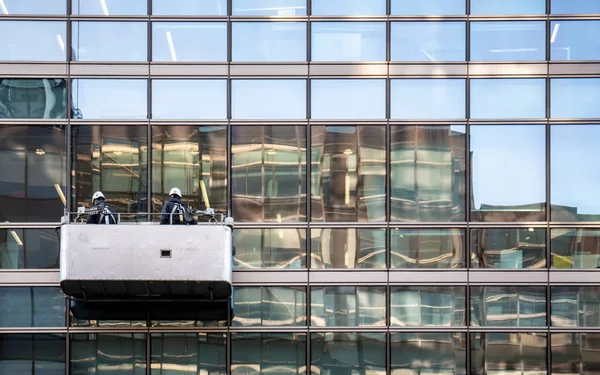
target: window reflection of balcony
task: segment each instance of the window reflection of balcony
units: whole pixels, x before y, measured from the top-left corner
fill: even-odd
[[[386,268],[386,243],[385,238],[386,232],[382,229],[311,229],[311,268]]]

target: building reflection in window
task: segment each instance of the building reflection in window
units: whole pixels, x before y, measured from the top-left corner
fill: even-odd
[[[386,326],[386,288],[382,286],[368,286],[363,287],[349,286],[329,286],[327,287],[311,287],[311,325],[316,327],[335,326],[350,327],[379,326]]]
[[[0,221],[37,222],[59,222],[66,203],[65,193],[66,167],[65,126],[54,126],[0,125]]]
[[[465,156],[466,146],[465,125],[452,126],[391,126],[391,220],[406,222],[418,221],[423,222],[452,221],[465,221]]]
[[[311,229],[311,268],[386,268],[386,230],[365,228],[361,229],[347,228],[325,228],[323,229]]]
[[[291,269],[306,268],[306,229],[293,228],[253,229],[240,229],[233,231],[233,241],[236,252],[234,258],[234,268],[245,269],[275,268],[280,269]]]
[[[290,375],[302,375],[306,373],[306,343],[307,337],[306,333],[244,333],[240,332],[231,334],[231,351],[232,355],[231,362],[231,375],[258,375],[267,374]]]
[[[471,306],[471,326],[487,326],[496,327],[500,326],[523,327],[546,327],[546,286],[471,286],[471,292],[470,296]]]
[[[233,215],[236,221],[265,222],[293,222],[306,221],[306,128],[302,126],[232,126],[232,207]]]
[[[0,287],[0,327],[65,327],[65,297],[59,287],[20,287]]]
[[[107,203],[119,213],[132,213],[147,212],[147,128],[143,126],[72,126],[73,159],[72,185],[75,186],[73,194],[72,211],[76,211],[78,206],[84,206],[88,207],[92,205],[91,198],[94,192],[100,190],[105,195]],[[129,220],[133,215],[122,215],[121,220]]]
[[[471,229],[471,267],[476,268],[487,268],[538,269],[546,267],[546,230],[543,228],[515,228],[503,229],[488,228],[484,229]]]
[[[559,327],[600,327],[600,286],[553,286],[551,289],[551,318],[552,326]]]
[[[210,206],[219,212],[226,212],[227,180],[227,136],[226,127],[222,126],[152,126],[152,212],[160,213],[164,204],[169,198],[168,194],[173,187],[178,187],[183,195],[181,199],[195,209],[203,209]]]
[[[361,374],[382,375],[386,375],[386,333],[380,333],[332,332],[324,332],[322,333],[312,333],[310,346],[311,358],[311,375]]]
[[[235,326],[302,326],[306,325],[306,287],[262,287],[235,287],[235,300],[234,304],[235,314],[232,325]]]
[[[583,228],[560,228],[555,229],[551,229],[551,246],[552,268],[591,269],[600,268],[600,229],[594,228],[587,229]]]
[[[142,333],[104,333],[88,334],[85,333],[81,334],[71,334],[70,347],[70,373],[74,374],[105,373],[126,373],[134,375],[144,375],[146,372],[146,334]]]
[[[409,333],[392,333],[390,337],[391,343],[391,373],[395,375],[408,374],[445,374],[462,375],[466,374],[466,333],[440,332],[411,332]]]
[[[57,232],[53,229],[36,229],[32,228],[22,229],[15,228],[13,229],[0,229],[0,269],[59,269],[59,237]]]
[[[15,119],[64,119],[66,114],[66,90],[67,84],[65,79],[0,79],[0,119],[14,118]]]
[[[519,333],[489,332],[487,333],[471,333],[471,374],[478,375],[482,375],[495,373],[527,375],[547,374],[546,350],[547,338],[547,333]]]
[[[458,229],[412,229],[394,228],[390,233],[390,255],[392,268],[465,268],[465,237],[464,230]]]
[[[151,374],[182,374],[187,373],[211,375],[226,375],[226,338],[224,333],[152,333],[151,338]]]
[[[597,355],[600,348],[600,333],[551,333],[551,342],[552,374],[598,374],[600,367],[600,356]]]
[[[385,145],[386,133],[384,126],[363,125],[365,126],[311,126],[311,205],[313,221],[338,222],[382,221],[386,219],[385,203],[386,199],[386,149]]]
[[[390,325],[397,326],[419,326],[423,327],[430,326],[465,326],[465,288],[451,286],[437,287],[409,286],[411,287],[398,286],[391,288],[391,300]]]
[[[0,335],[0,373],[5,374],[29,374],[34,375],[45,374],[52,375],[65,374],[66,355],[65,334],[8,334],[4,333]]]

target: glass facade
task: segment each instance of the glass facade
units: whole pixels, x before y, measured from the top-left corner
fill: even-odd
[[[600,104],[600,2],[593,0],[0,0],[0,185],[0,374],[152,374],[255,375],[562,374],[600,374],[596,343],[600,342]],[[173,186],[180,188],[185,202],[196,208],[212,207],[235,217],[233,272],[235,290],[230,322],[185,320],[159,313],[142,319],[76,320],[58,283],[60,238],[57,231],[63,211],[91,205],[91,194],[100,189],[126,224],[148,224],[146,214],[159,212]]]

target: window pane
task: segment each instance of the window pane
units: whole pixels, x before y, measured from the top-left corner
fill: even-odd
[[[312,7],[311,9],[312,15],[331,15],[354,16],[365,16],[386,15],[386,0],[312,0]]]
[[[391,220],[404,222],[415,221],[427,222],[448,221],[465,221],[465,182],[466,146],[465,127],[461,125],[456,126],[441,125],[443,126],[391,126]]]
[[[0,20],[0,35],[6,36],[0,39],[0,61],[66,61],[65,47],[66,39],[66,23],[61,21],[12,21]],[[24,0],[17,0],[21,3]]]
[[[0,6],[0,15],[30,14],[38,15],[39,14],[44,14],[66,15],[66,5],[65,0],[3,0]]]
[[[386,287],[382,287],[329,286],[327,287],[311,287],[311,326],[315,327],[331,327],[335,326],[348,327],[381,327],[386,325]]]
[[[65,297],[60,289],[55,287],[0,287],[0,327],[65,327]]]
[[[552,370],[552,374],[567,374],[571,373],[580,374],[592,374],[597,373],[600,366],[600,357],[597,356],[598,341],[600,340],[600,333],[589,333],[551,333],[551,340],[552,344],[551,348]],[[582,371],[578,372],[581,367]]]
[[[0,269],[59,269],[59,240],[57,232],[53,229],[0,229]]]
[[[559,327],[600,327],[600,287],[596,286],[559,286],[555,287],[551,287],[551,318],[552,326]]]
[[[187,373],[199,374],[226,375],[226,337],[224,333],[153,333],[151,336],[151,374],[158,374]]]
[[[386,333],[380,333],[332,332],[324,332],[322,333],[312,333],[310,349],[311,355],[311,375],[361,374],[386,374]]]
[[[235,249],[235,268],[240,269],[264,269],[268,268],[283,269],[297,269],[306,268],[306,229],[293,229],[289,228],[267,229],[242,229],[236,228],[233,234],[233,242]]]
[[[487,333],[471,333],[471,374],[483,375],[486,374],[511,374],[532,375],[547,374],[546,349],[547,351],[547,333],[516,333],[491,332]]]
[[[596,0],[551,0],[551,14],[600,14],[600,3]]]
[[[307,318],[306,315],[306,287],[240,287],[235,287],[235,296],[234,305],[235,315],[233,319],[232,326],[305,326]]]
[[[194,0],[152,0],[152,15],[178,15],[182,16],[211,15],[224,16],[228,14],[227,9],[227,0],[206,0],[202,1]]]
[[[471,326],[508,327],[542,327],[547,325],[546,320],[546,286],[471,286]]]
[[[464,15],[466,3],[465,0],[391,0],[391,15],[426,15],[430,16],[439,15]]]
[[[306,80],[296,79],[242,80],[244,79],[235,79],[231,81],[232,89],[232,100],[232,119],[306,119]]]
[[[258,375],[267,374],[290,375],[302,375],[306,373],[306,341],[307,337],[306,333],[231,333],[231,340],[232,365],[231,372],[232,375],[241,375],[254,374]]]
[[[465,79],[391,79],[391,118],[396,119],[450,119],[465,118],[466,106]]]
[[[223,119],[227,119],[227,81],[224,79],[171,79],[166,80],[160,79],[154,79],[152,82],[152,119],[181,119],[190,120]]]
[[[465,235],[463,230],[457,229],[409,229],[395,228],[390,233],[391,238],[390,249],[391,268],[465,268]]]
[[[330,229],[311,229],[311,268],[332,268],[336,269],[357,268],[365,269],[380,268],[386,268],[386,229],[354,229],[350,228],[344,229],[332,228]]]
[[[58,222],[63,213],[66,202],[64,195],[66,187],[66,160],[65,127],[60,125],[50,126],[0,125],[0,221],[5,222]]]
[[[113,208],[117,213],[130,213],[147,212],[147,153],[148,143],[146,126],[107,126],[72,126],[73,153],[72,168],[72,185],[76,187],[73,192],[71,212],[75,212],[79,206],[90,207],[92,194],[99,189],[105,195],[107,204]],[[136,216],[134,215],[121,216],[122,221]],[[145,221],[145,217],[139,218]]]
[[[386,22],[312,22],[312,38],[311,51],[312,61],[386,61]]]
[[[384,79],[313,79],[311,82],[311,118],[316,119],[384,119],[386,116],[385,112],[386,108],[386,83]]]
[[[87,334],[71,334],[70,347],[70,365],[71,373],[75,374],[82,373],[94,373],[97,369],[102,368],[111,369],[111,371],[136,375],[144,375],[146,372],[146,335],[142,333],[101,333]]]
[[[578,228],[576,229],[551,229],[551,236],[552,268],[591,269],[600,268],[600,230],[596,229],[588,229]]]
[[[600,21],[551,21],[551,60],[561,60],[565,61],[576,60],[600,60],[600,40],[593,36],[600,34]]]
[[[540,221],[545,219],[545,200],[546,193],[545,174],[545,127],[541,125],[478,125],[471,127],[470,135],[471,139],[472,184],[471,197],[473,203],[471,220],[476,221],[508,222],[517,221]]]
[[[537,61],[546,59],[545,54],[546,27],[544,21],[516,21],[498,22],[495,21],[491,22],[471,22],[471,28],[470,61]]]
[[[147,15],[147,0],[129,0],[125,1],[121,0],[71,0],[72,8],[72,15],[102,15],[107,16],[130,15]]]
[[[446,326],[463,326],[466,324],[465,319],[465,287],[459,287],[448,286],[440,287],[432,287],[413,286],[409,287],[391,287],[391,299],[390,326],[415,327]]]
[[[340,222],[377,221],[384,221],[386,217],[385,201],[386,197],[385,189],[386,183],[386,148],[385,144],[386,130],[384,126],[313,126],[311,128],[312,139],[311,148],[311,205],[313,221]]]
[[[143,79],[72,79],[73,103],[75,113],[74,117],[78,119],[147,119],[147,81]]]
[[[170,199],[168,194],[173,187],[177,187],[182,191],[182,201],[195,209],[213,208],[218,212],[226,212],[227,158],[227,130],[225,126],[152,126],[152,212],[160,213],[164,204]]]
[[[306,23],[302,22],[232,22],[232,61],[257,62],[273,62],[306,61]]]
[[[556,79],[551,79],[551,118],[600,118],[600,106],[597,105],[600,100],[600,78],[589,78],[577,79],[560,78]]]
[[[91,22],[73,22],[72,27],[72,34],[73,61],[147,61],[147,24],[144,22]],[[120,42],[115,43],[116,39]]]
[[[465,22],[391,22],[391,61],[420,61],[427,62],[431,61],[435,62],[444,61],[465,61],[466,31]]]
[[[64,79],[0,79],[0,119],[15,118],[56,119],[63,119],[66,115],[66,93],[67,81]]]
[[[306,221],[306,128],[302,126],[233,126],[232,131],[231,149],[232,155],[232,211],[236,221],[265,222],[293,222]]]
[[[249,16],[285,16],[289,17],[306,15],[306,0],[232,0],[232,15]]]
[[[487,229],[471,229],[471,267],[476,268],[525,269],[537,269],[546,268],[546,232],[544,228],[530,228],[496,229],[491,228]]]
[[[466,333],[434,332],[410,333],[392,333],[390,337],[391,343],[391,374],[441,374],[466,375]]]
[[[152,22],[152,61],[180,62],[227,62],[227,24],[224,22]]]
[[[522,14],[526,15],[541,14],[546,14],[546,0],[470,0],[470,14],[475,15],[503,15]]]
[[[3,374],[60,375],[65,374],[66,368],[66,339],[64,334],[0,334],[0,373]]]
[[[470,96],[471,100],[470,117],[476,119],[546,118],[546,84],[544,79],[471,79],[470,82],[471,91]]]

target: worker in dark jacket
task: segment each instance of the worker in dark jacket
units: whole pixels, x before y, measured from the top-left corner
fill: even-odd
[[[117,224],[117,219],[114,210],[109,206],[105,202],[105,198],[101,190],[94,193],[92,199],[92,203],[94,206],[88,210],[87,224]]]
[[[175,187],[170,190],[170,200],[163,206],[160,219],[160,224],[163,225],[196,225],[197,223],[186,205],[181,200],[181,192],[179,188]]]

